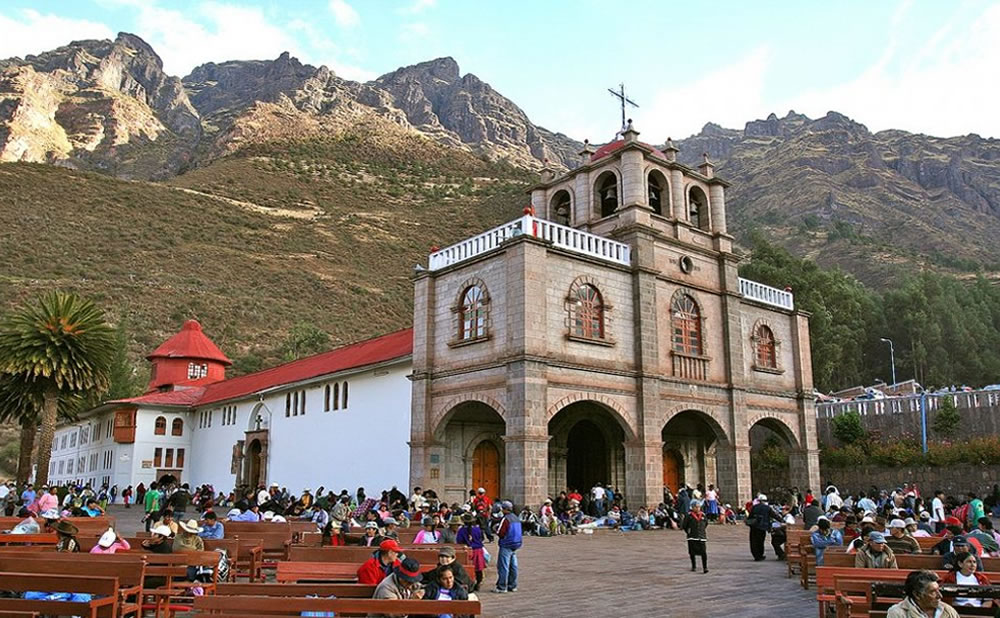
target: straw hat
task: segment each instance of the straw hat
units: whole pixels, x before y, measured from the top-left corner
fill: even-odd
[[[117,538],[117,535],[113,529],[110,528],[102,534],[98,541],[99,546],[106,549],[112,546]]]
[[[167,526],[162,524],[155,526],[151,529],[151,533],[154,534],[165,537],[170,537],[172,534],[172,530]]]
[[[181,529],[189,533],[194,534],[199,534],[204,530],[199,526],[197,520],[191,519],[186,522],[181,522],[178,524]]]

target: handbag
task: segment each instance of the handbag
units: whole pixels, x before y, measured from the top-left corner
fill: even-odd
[[[485,547],[483,547],[483,551],[484,559],[487,565],[490,564],[491,560],[491,555]]]

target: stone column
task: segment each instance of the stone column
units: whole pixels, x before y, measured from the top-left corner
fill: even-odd
[[[426,271],[414,277],[413,372],[411,378],[410,460],[410,486],[429,486],[429,459],[427,449],[433,439],[433,427],[430,427],[433,404],[429,371],[433,364],[433,349],[435,333],[433,316],[435,299],[434,288],[435,279]]]
[[[663,500],[663,462],[662,458],[663,442],[659,440],[634,440],[625,444],[626,476],[626,483],[625,494],[629,509],[633,512],[640,506],[654,506]]]
[[[738,445],[728,444],[719,444],[717,448],[717,484],[720,491],[726,500],[732,500],[744,503],[752,498],[752,488],[750,464],[750,445]]]
[[[725,234],[727,229],[725,206],[724,187],[717,182],[710,185],[709,189],[709,193],[712,227],[713,232]]]
[[[619,209],[637,205],[648,206],[648,199],[642,167],[643,163],[643,155],[640,150],[632,148],[624,151],[621,157],[621,169],[622,197]]]
[[[530,198],[532,207],[534,208],[537,217],[549,220],[554,220],[553,214],[548,212],[547,190],[543,188],[536,188],[531,191]]]
[[[548,464],[549,483],[548,481],[548,492],[550,497],[554,497],[564,490],[567,484],[566,476],[567,474],[567,463],[568,449],[564,447],[553,447],[550,439],[548,450],[549,457]]]
[[[592,202],[591,183],[592,181],[590,173],[579,173],[574,180],[574,213],[572,219],[573,226],[578,227],[588,223],[596,217],[593,216],[594,206]]]
[[[790,458],[791,478],[803,479],[798,486],[802,488],[809,487],[820,491],[819,449],[817,435],[815,403],[812,398],[813,385],[809,333],[808,313],[797,311],[790,316],[792,323],[793,368],[796,378],[797,402],[801,443],[799,447],[800,452],[795,458]]]
[[[688,221],[688,214],[686,204],[684,186],[684,176],[680,169],[671,169],[670,174],[671,202],[671,215],[678,220],[684,221]]]

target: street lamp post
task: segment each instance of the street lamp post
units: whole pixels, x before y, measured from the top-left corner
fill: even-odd
[[[890,352],[891,370],[892,384],[895,385],[896,383],[896,371],[894,359],[894,348],[892,340],[888,338],[879,338],[883,342],[888,343]]]

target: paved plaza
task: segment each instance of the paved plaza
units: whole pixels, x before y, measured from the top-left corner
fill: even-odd
[[[524,546],[518,553],[521,573],[516,593],[494,594],[487,592],[480,594],[486,616],[577,616],[592,611],[597,615],[626,616],[766,617],[797,618],[813,617],[816,612],[815,590],[802,591],[796,579],[786,579],[786,563],[774,559],[769,545],[767,560],[755,563],[749,554],[747,526],[715,526],[709,528],[709,574],[691,573],[683,533],[679,531],[659,531],[622,533],[601,531],[594,534],[545,538],[526,537]],[[117,518],[121,531],[127,535],[140,529],[141,510],[112,507],[109,512]],[[491,567],[483,584],[495,582],[496,571]],[[495,555],[496,544],[487,547]]]

